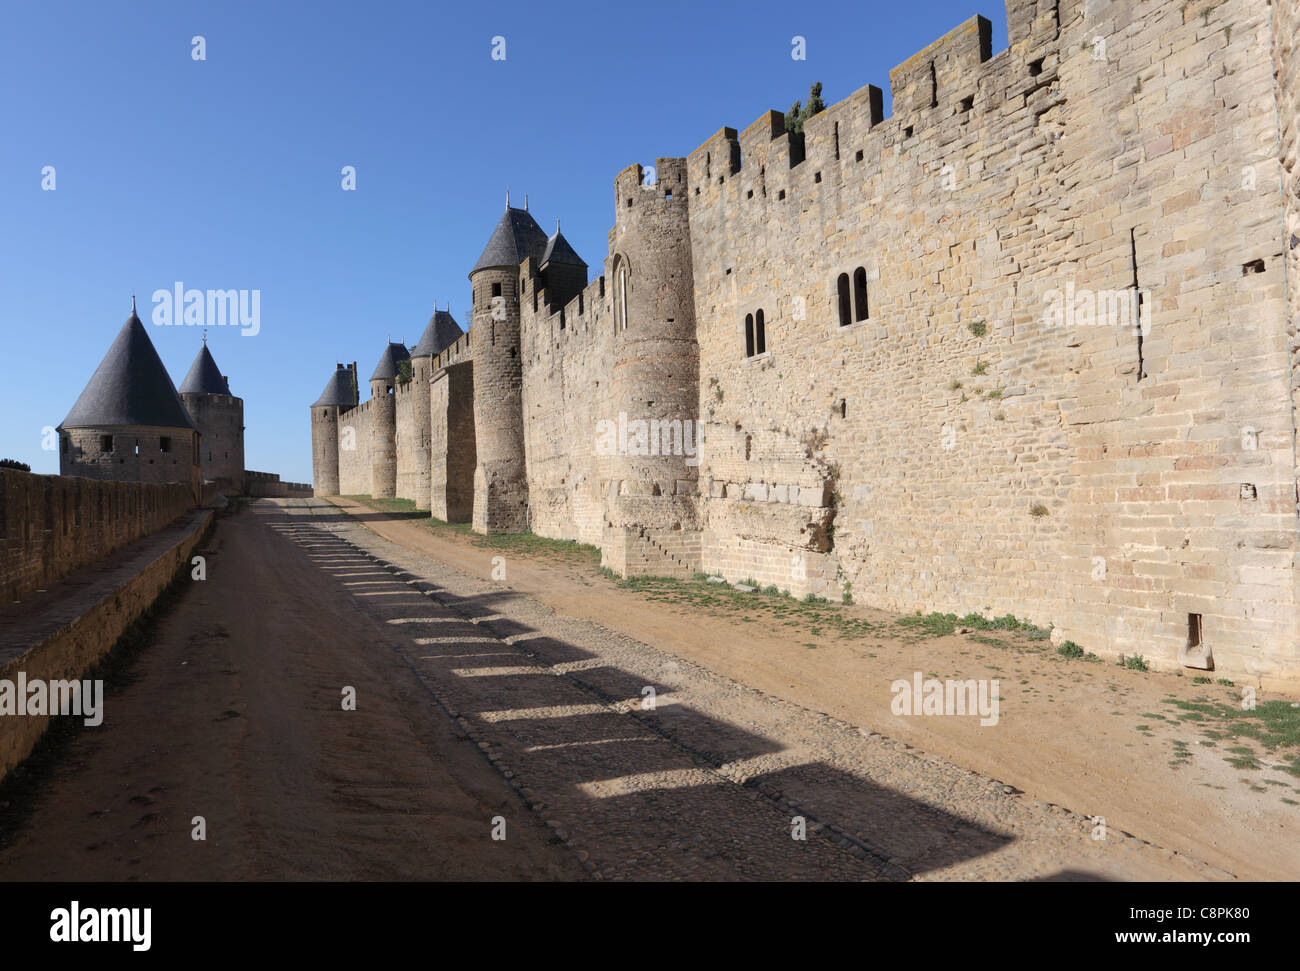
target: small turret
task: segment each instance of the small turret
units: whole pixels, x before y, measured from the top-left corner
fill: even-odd
[[[317,401],[311,406],[313,462],[313,484],[316,495],[339,495],[340,489],[339,449],[338,425],[340,413],[357,406],[357,392],[353,369],[339,363]]]
[[[580,257],[561,233],[558,220],[555,233],[549,237],[539,268],[541,276],[540,285],[545,289],[548,308],[553,312],[563,307],[583,290],[587,283],[587,265]]]
[[[230,489],[243,492],[244,486],[244,443],[243,400],[231,394],[227,378],[222,375],[207,345],[205,338],[200,350],[179,389],[181,399],[202,435],[200,450],[200,472],[202,480],[214,482],[219,490]]]
[[[396,428],[396,405],[395,390],[399,379],[403,374],[403,364],[409,362],[411,354],[403,344],[389,342],[370,378],[371,394],[371,494],[377,498],[396,498],[397,471]]]

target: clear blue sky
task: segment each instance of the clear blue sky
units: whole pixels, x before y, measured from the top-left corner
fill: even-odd
[[[128,314],[132,293],[164,362],[178,385],[201,345],[198,329],[150,324],[150,294],[182,280],[187,288],[261,290],[260,334],[249,338],[233,327],[209,331],[209,344],[234,393],[245,399],[246,465],[296,481],[311,480],[309,410],[337,361],[358,361],[363,380],[375,366],[388,336],[414,345],[437,300],[467,326],[468,273],[501,213],[507,185],[550,232],[558,215],[567,238],[598,272],[613,219],[612,180],[624,165],[687,154],[723,125],[744,128],[768,108],[785,109],[819,79],[829,104],[872,82],[888,92],[888,70],[977,12],[994,21],[994,52],[1007,46],[1003,4],[929,0],[908,4],[831,0],[823,2],[517,4],[513,3],[139,2],[42,0],[7,4],[0,13],[0,284],[4,304],[0,359],[0,456],[27,461],[36,472],[57,473],[57,453],[41,449],[41,427],[62,421]],[[793,35],[807,37],[807,61],[790,58]],[[340,169],[356,166],[357,191],[342,191]],[[206,61],[191,59],[193,36],[206,39]],[[56,190],[40,188],[44,166],[55,166]],[[506,60],[490,58],[496,35],[506,37]]]

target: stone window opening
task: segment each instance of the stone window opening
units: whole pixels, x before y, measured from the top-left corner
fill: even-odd
[[[61,436],[61,450],[63,454],[68,454],[69,450],[69,440],[68,436]]]
[[[165,453],[169,453],[171,450],[171,439],[167,436],[161,436],[159,442],[160,452]]]
[[[846,399],[841,398],[839,402],[839,410],[841,419],[846,418]]]
[[[1043,69],[1044,59],[1040,58],[1029,63],[1028,68],[1030,76],[1037,76],[1041,74]]]
[[[850,286],[848,273],[840,273],[837,283],[838,295],[839,325],[843,327],[848,325],[852,322],[851,315]]]
[[[760,309],[755,312],[754,325],[756,353],[759,355],[766,353],[765,337],[764,312]]]
[[[859,322],[868,319],[868,306],[867,275],[864,267],[859,267],[855,270],[853,278],[855,322]]]
[[[1130,250],[1132,273],[1132,285],[1136,293],[1136,298],[1132,308],[1136,318],[1133,322],[1136,336],[1137,366],[1136,381],[1140,382],[1146,375],[1144,368],[1142,319],[1144,298],[1139,282],[1136,252],[1135,227],[1131,227],[1130,232]]]
[[[754,318],[752,314],[747,314],[745,320],[746,358],[755,356],[755,343]]]
[[[112,452],[114,447],[112,435],[102,435],[100,438],[100,446],[102,451],[107,452]]]
[[[859,163],[863,161],[864,157],[864,150],[858,150],[855,155],[855,161]]]
[[[140,442],[137,438],[134,445],[134,454],[138,456],[140,453]]]
[[[913,134],[914,130],[914,126],[908,125],[904,130],[904,138],[911,138]]]
[[[500,281],[492,284],[492,296],[497,297],[502,295],[502,287]]]
[[[1254,274],[1260,274],[1265,272],[1265,262],[1262,258],[1243,263],[1242,272],[1243,276]]]
[[[1195,613],[1188,613],[1188,633],[1187,648],[1192,649],[1202,648],[1203,644],[1203,615]]]
[[[833,134],[834,156],[836,160],[840,160],[839,129],[838,121],[833,124]]]
[[[614,302],[615,326],[616,331],[627,330],[627,274],[625,266],[621,262],[616,272]]]
[[[972,95],[961,100],[959,109],[961,113],[966,113],[971,111],[973,107],[974,96]]]
[[[937,79],[934,61],[931,61],[929,66],[930,74],[931,96],[930,107],[934,108],[938,106],[937,95]]]

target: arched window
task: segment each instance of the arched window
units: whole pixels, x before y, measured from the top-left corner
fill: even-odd
[[[756,354],[761,354],[765,353],[765,338],[764,313],[760,308],[755,315],[755,342]]]
[[[745,319],[746,357],[753,357],[755,353],[755,345],[754,318],[752,314],[748,314]]]
[[[847,326],[851,321],[850,284],[848,273],[841,273],[838,278],[838,294],[839,326]]]
[[[627,329],[627,277],[626,264],[620,260],[615,274],[614,307],[615,329],[618,331]]]
[[[859,266],[854,272],[854,292],[855,322],[868,319],[867,278],[865,268]]]

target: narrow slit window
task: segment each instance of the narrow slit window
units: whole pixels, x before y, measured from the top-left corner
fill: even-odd
[[[838,296],[839,326],[846,326],[851,323],[850,281],[847,273],[841,273],[838,278]]]
[[[745,320],[746,357],[753,357],[755,354],[755,349],[754,318],[752,314],[747,314]]]
[[[755,345],[757,354],[761,354],[765,353],[765,336],[764,313],[760,308],[755,315]]]
[[[868,308],[867,277],[865,268],[860,267],[855,270],[853,282],[854,286],[854,294],[855,322],[868,319]]]
[[[619,328],[625,330],[627,326],[627,278],[625,269],[620,268],[619,275],[618,295],[619,311]]]

